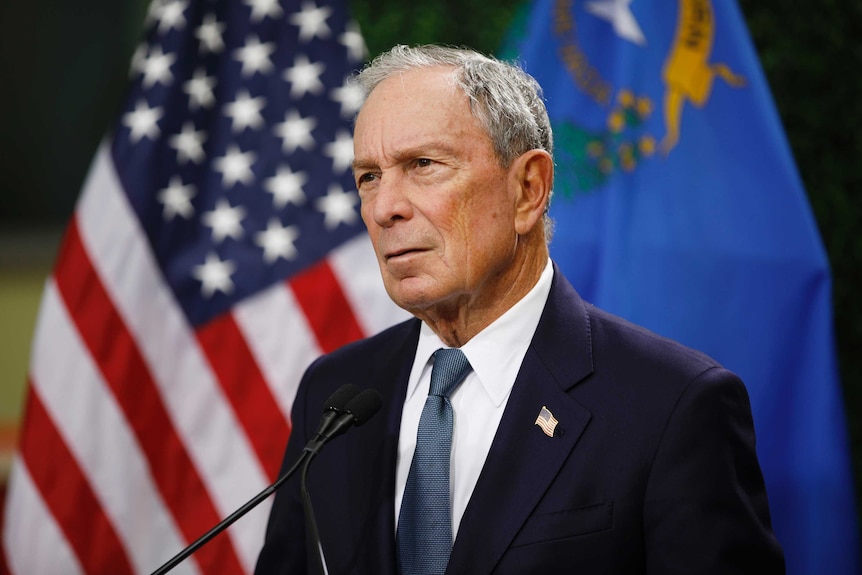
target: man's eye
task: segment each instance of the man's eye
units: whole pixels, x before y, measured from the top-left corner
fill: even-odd
[[[372,173],[364,173],[359,176],[357,180],[359,184],[367,183],[372,181],[376,178],[376,174]]]
[[[431,159],[425,158],[420,158],[416,160],[416,165],[419,167],[427,167],[431,165],[433,163]]]

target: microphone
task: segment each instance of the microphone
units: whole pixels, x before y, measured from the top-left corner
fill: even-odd
[[[303,450],[308,456],[303,465],[301,477],[301,493],[308,535],[307,547],[308,557],[318,575],[328,575],[324,554],[307,485],[307,473],[313,459],[327,442],[345,432],[352,426],[360,426],[378,411],[382,404],[381,396],[376,390],[367,389],[360,392],[347,403],[341,413],[330,419],[332,423],[321,430],[315,439],[309,442]]]
[[[378,411],[382,404],[381,395],[374,389],[364,389],[349,400],[340,412],[333,416],[328,412],[324,415],[328,420],[328,424],[319,428],[315,438],[307,444],[304,450],[310,453],[313,458],[328,441],[344,433],[352,426],[360,426]]]
[[[324,412],[317,429],[315,433],[315,439],[319,439],[324,432],[339,415],[343,413],[348,403],[359,394],[360,390],[355,384],[349,383],[342,386],[333,393],[324,403]]]
[[[353,425],[360,425],[376,413],[383,403],[377,390],[367,389],[361,392],[355,384],[345,384],[333,393],[324,404],[324,412],[313,439],[309,441],[298,459],[286,473],[212,528],[202,536],[166,562],[150,575],[164,575],[206,543],[254,508],[273,493],[303,466],[303,476],[307,470],[309,462],[329,440],[345,432]]]

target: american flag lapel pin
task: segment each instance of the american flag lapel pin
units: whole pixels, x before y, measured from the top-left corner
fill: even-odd
[[[558,421],[546,406],[543,406],[535,422],[535,424],[539,426],[548,437],[553,437]]]

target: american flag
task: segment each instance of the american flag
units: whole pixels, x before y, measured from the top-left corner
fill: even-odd
[[[547,407],[543,406],[534,424],[538,425],[546,435],[553,438],[557,426],[559,422],[553,415]]]
[[[350,170],[352,155],[351,120],[357,106],[356,91],[346,80],[366,57],[362,38],[341,0],[156,0],[149,9],[144,40],[133,57],[128,98],[115,126],[97,152],[44,293],[36,329],[20,443],[11,471],[2,542],[9,570],[16,575],[150,573],[274,480],[290,429],[289,410],[302,371],[317,355],[379,330],[405,317],[386,297],[361,219]],[[261,545],[270,502],[265,502],[176,568],[175,573],[250,573]]]

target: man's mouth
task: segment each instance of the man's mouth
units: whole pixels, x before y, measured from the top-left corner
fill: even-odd
[[[388,251],[384,256],[387,261],[392,259],[411,254],[420,252],[424,250],[417,248],[407,248],[403,249]]]

